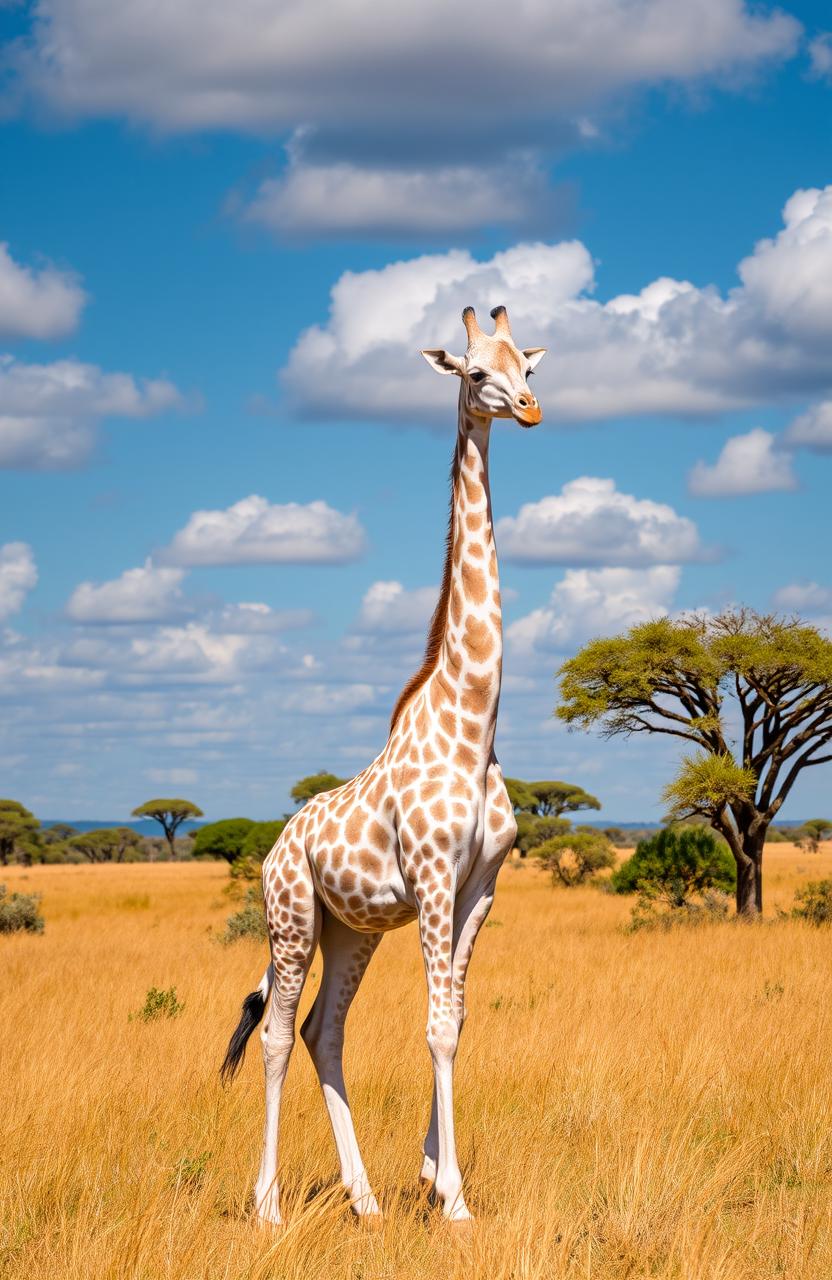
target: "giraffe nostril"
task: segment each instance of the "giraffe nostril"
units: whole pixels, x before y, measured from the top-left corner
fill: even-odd
[[[522,408],[528,407],[528,401],[524,396],[519,396],[517,402],[518,406]]]

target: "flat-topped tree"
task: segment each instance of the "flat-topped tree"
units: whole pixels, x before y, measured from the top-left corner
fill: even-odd
[[[316,774],[310,775],[299,780],[291,789],[290,796],[296,804],[302,805],[315,796],[319,794],[333,790],[343,785],[347,780],[339,777],[325,770],[319,770]]]
[[[562,702],[555,713],[568,724],[589,729],[597,724],[605,737],[658,732],[694,744],[700,751],[683,759],[677,776],[664,792],[674,817],[701,815],[725,838],[737,863],[737,912],[750,917],[762,911],[762,861],[766,833],[803,769],[832,761],[832,682],[832,642],[807,622],[736,608],[714,617],[665,618],[635,626],[622,636],[593,640],[560,668]]]
[[[150,817],[161,825],[170,850],[171,857],[175,859],[175,835],[181,824],[188,819],[202,817],[204,813],[194,803],[181,799],[152,799],[132,810],[133,817]]]
[[[6,865],[16,853],[22,855],[24,861],[31,861],[33,852],[40,846],[40,824],[33,814],[20,803],[10,799],[0,799],[0,864]]]

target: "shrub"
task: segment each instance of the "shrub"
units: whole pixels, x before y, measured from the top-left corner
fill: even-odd
[[[795,898],[795,905],[791,913],[794,918],[803,920],[813,925],[818,926],[832,923],[832,879],[825,879],[807,883],[804,887],[796,891]]]
[[[552,874],[553,883],[569,887],[585,883],[601,869],[614,866],[615,857],[610,843],[602,833],[597,831],[585,831],[556,836],[535,848],[532,852]]]
[[[0,933],[10,933],[20,931],[42,933],[46,924],[38,909],[41,899],[40,894],[24,894],[15,892],[8,896],[5,884],[0,886]]]
[[[227,918],[225,934],[220,935],[219,940],[224,946],[246,937],[251,937],[261,941],[267,940],[268,934],[264,909],[262,891],[259,886],[251,886],[247,891],[241,909]]]
[[[632,933],[643,930],[667,931],[680,927],[698,926],[709,923],[720,923],[728,920],[731,898],[717,890],[710,889],[703,892],[700,902],[687,902],[680,908],[658,909],[655,900],[642,895],[632,910],[630,923],[625,927],[625,932]]]
[[[539,816],[522,811],[516,814],[517,830],[516,846],[523,857],[534,851],[545,842],[557,836],[567,833],[571,826],[567,819],[549,816]]]
[[[193,857],[211,857],[222,858],[231,863],[241,855],[244,842],[250,831],[256,824],[249,818],[232,818],[203,825],[198,831],[193,840],[192,851]]]
[[[727,892],[734,889],[736,881],[736,867],[730,852],[712,833],[702,827],[690,826],[682,828],[666,828],[650,838],[639,843],[634,854],[614,871],[610,881],[613,891],[619,893],[639,893],[649,899],[662,899],[671,907],[687,906],[691,896],[713,889]]]
[[[243,841],[239,856],[245,859],[250,859],[262,863],[286,825],[286,820],[274,820],[254,823],[248,832]]]
[[[146,1022],[163,1018],[172,1018],[181,1014],[184,1009],[184,1004],[178,1000],[175,986],[165,990],[151,987],[146,994],[144,1006],[134,1014],[129,1015],[129,1019],[137,1018]]]

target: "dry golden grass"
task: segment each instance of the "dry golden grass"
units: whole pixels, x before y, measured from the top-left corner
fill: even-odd
[[[286,1228],[278,1235],[256,1227],[248,1206],[259,1154],[262,1102],[259,1044],[253,1040],[241,1079],[225,1092],[216,1071],[243,997],[263,973],[265,950],[251,941],[224,948],[212,940],[230,909],[221,865],[12,868],[2,874],[9,887],[43,892],[46,934],[0,938],[0,1214],[0,1274],[10,1280],[192,1280],[291,1277],[362,1280],[402,1278],[673,1277],[720,1280],[832,1276],[832,1023],[830,1019],[830,933],[794,923],[708,925],[666,934],[622,934],[630,903],[590,890],[555,891],[535,868],[504,869],[490,923],[480,937],[469,980],[469,1016],[457,1064],[460,1155],[476,1227],[459,1237],[420,1196],[416,1184],[430,1092],[423,974],[413,927],[386,938],[359,994],[348,1029],[347,1073],[359,1137],[386,1219],[378,1234],[359,1229],[344,1206],[324,1107],[303,1045],[293,1055],[284,1102],[281,1161]],[[807,855],[780,844],[767,851],[767,908],[790,904],[797,883],[832,873],[832,854]],[[180,1017],[151,1024],[129,1019],[152,986],[175,986],[186,1007]],[[303,1007],[307,1007],[321,970],[317,961]]]

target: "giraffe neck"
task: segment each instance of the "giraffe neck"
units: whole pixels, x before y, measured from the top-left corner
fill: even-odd
[[[488,454],[491,420],[469,415],[461,393],[454,475],[449,555],[450,581],[443,639],[436,672],[441,682],[450,686],[465,729],[474,738],[472,720],[479,724],[479,733],[472,745],[490,757],[495,731],[502,670],[502,622],[498,566],[494,537],[488,467]]]

